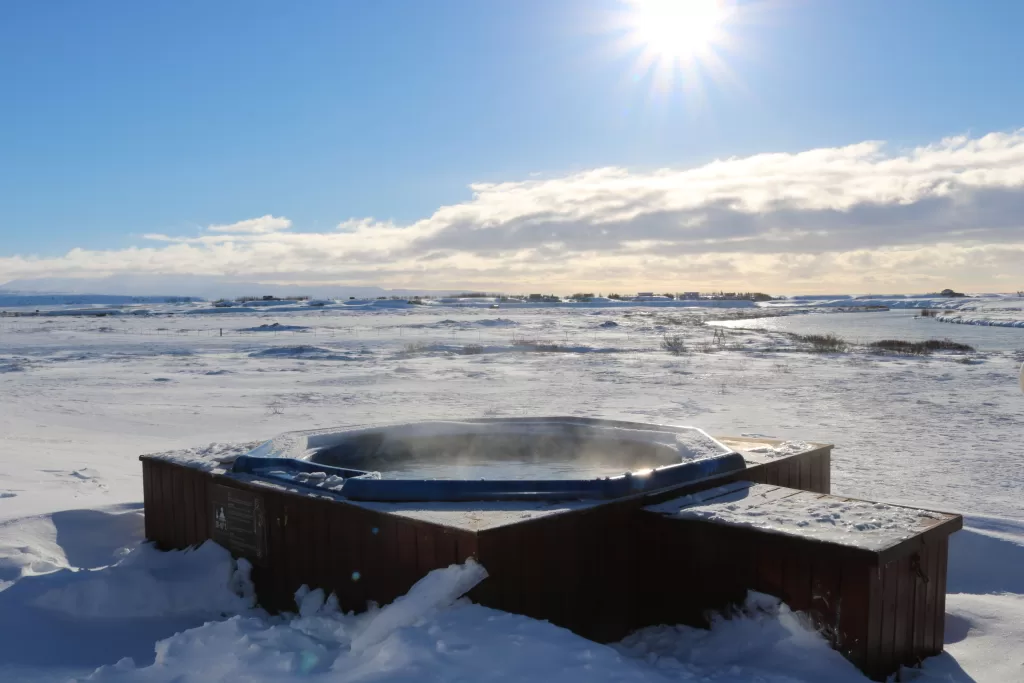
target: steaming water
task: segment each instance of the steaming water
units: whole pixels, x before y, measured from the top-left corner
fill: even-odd
[[[628,471],[622,465],[616,466],[606,464],[565,461],[535,461],[503,459],[499,461],[476,461],[464,464],[450,464],[434,462],[419,462],[397,463],[379,473],[382,479],[504,480],[583,480],[619,476]],[[665,462],[650,466],[664,466]],[[634,471],[647,468],[637,467]]]
[[[885,339],[902,339],[912,341],[924,341],[930,339],[947,339],[971,345],[980,351],[1013,351],[1024,348],[1024,328],[995,327],[951,324],[920,317],[915,310],[895,310],[886,312],[870,313],[823,313],[799,314],[780,317],[715,322],[710,324],[723,327],[753,329],[800,334],[835,334],[852,343],[868,343]]]

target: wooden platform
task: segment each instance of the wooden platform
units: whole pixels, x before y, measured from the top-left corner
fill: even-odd
[[[294,609],[293,592],[303,584],[335,592],[343,609],[362,611],[369,600],[384,604],[403,594],[428,571],[476,557],[491,574],[470,596],[482,604],[547,620],[602,642],[620,639],[639,624],[632,586],[640,570],[635,560],[648,552],[637,544],[632,528],[636,511],[645,505],[747,476],[754,481],[784,481],[826,491],[830,445],[811,444],[795,453],[781,455],[773,451],[781,441],[726,438],[727,445],[741,451],[748,466],[744,471],[653,493],[610,501],[451,503],[357,503],[332,495],[236,474],[215,463],[182,462],[166,456],[142,456],[147,537],[163,549],[181,549],[213,539],[254,564],[253,577],[261,604],[271,609]],[[218,510],[250,520],[256,531],[242,535],[219,532],[214,521]]]
[[[948,535],[962,527],[961,516],[801,491],[793,488],[738,482],[645,508],[646,519],[638,527],[648,545],[657,549],[654,563],[662,574],[656,584],[675,580],[681,587],[693,582],[721,602],[738,602],[748,588],[778,597],[793,609],[809,614],[837,649],[871,677],[880,681],[903,665],[911,665],[942,651]],[[643,602],[651,608],[645,619],[653,622],[683,619],[699,625],[707,598],[695,599],[684,589],[665,600],[660,591]],[[695,547],[707,554],[694,554]]]
[[[342,609],[362,611],[370,600],[384,604],[401,595],[430,570],[476,557],[490,574],[469,596],[480,604],[553,622],[599,642],[617,641],[636,628],[663,623],[707,624],[707,613],[744,601],[748,588],[780,597],[794,609],[807,612],[842,653],[875,679],[942,649],[947,537],[962,525],[959,516],[936,513],[902,534],[860,534],[856,543],[835,534],[810,533],[817,528],[771,521],[798,517],[812,507],[876,505],[830,495],[830,445],[735,437],[716,437],[744,457],[744,470],[666,489],[608,501],[435,503],[357,503],[331,493],[230,472],[229,464],[164,455],[142,457],[147,538],[163,549],[182,549],[212,539],[254,563],[253,578],[261,604],[268,609],[295,610],[294,593],[303,584],[335,593]]]

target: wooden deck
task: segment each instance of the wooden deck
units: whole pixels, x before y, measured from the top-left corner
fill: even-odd
[[[795,533],[689,517],[669,502],[685,495],[713,506],[708,489],[753,490],[746,505],[769,506],[820,500],[830,491],[830,450],[828,444],[808,444],[798,448],[769,439],[716,437],[744,456],[745,470],[673,488],[610,501],[452,503],[356,503],[332,494],[234,474],[219,466],[201,467],[160,456],[142,456],[147,538],[163,549],[182,549],[212,539],[254,563],[253,578],[261,604],[271,610],[294,610],[294,591],[304,584],[336,593],[342,609],[362,611],[370,600],[384,604],[403,594],[428,571],[476,557],[490,574],[469,596],[480,604],[549,621],[601,642],[617,641],[636,628],[659,623],[706,624],[706,612],[742,601],[748,588],[775,595],[813,616],[840,651],[876,678],[898,665],[941,650],[947,537],[961,523],[955,515],[883,548],[856,548]]]

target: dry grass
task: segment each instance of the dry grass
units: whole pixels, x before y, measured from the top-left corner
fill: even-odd
[[[830,334],[823,335],[793,335],[797,340],[812,346],[811,350],[816,353],[842,353],[847,351],[849,346],[847,342],[834,334]]]
[[[936,351],[949,351],[963,353],[976,351],[972,346],[950,340],[929,340],[921,342],[914,342],[903,340],[888,339],[871,343],[868,347],[877,352],[886,352],[901,355],[928,355]]]
[[[661,343],[661,347],[673,355],[682,355],[688,352],[684,337],[681,335],[669,335],[667,334],[663,336]]]

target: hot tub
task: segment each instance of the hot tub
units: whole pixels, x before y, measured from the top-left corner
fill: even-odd
[[[745,468],[741,455],[697,428],[565,417],[546,418],[502,418],[456,421],[435,421],[351,429],[286,433],[235,459],[233,472],[338,494],[350,500],[393,502],[439,502],[521,500],[607,500],[672,487]]]

